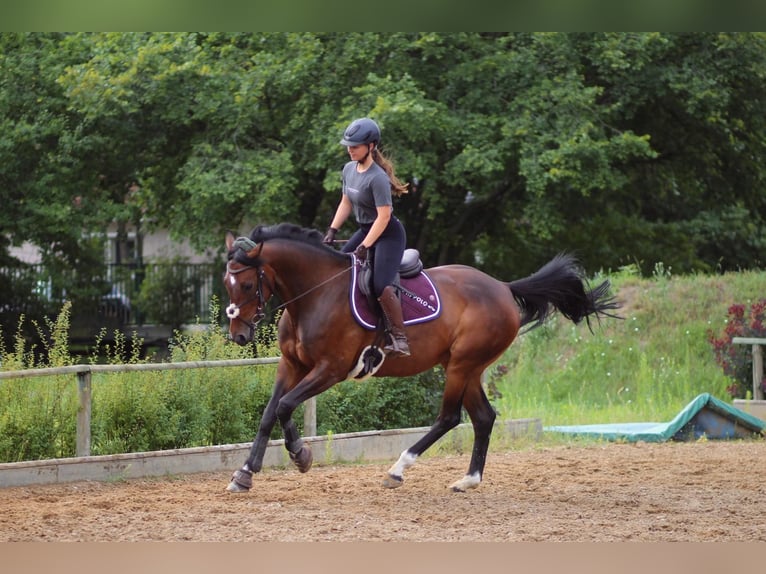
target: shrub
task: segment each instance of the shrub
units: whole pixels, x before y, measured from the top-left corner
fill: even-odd
[[[336,434],[360,431],[430,426],[438,415],[444,384],[444,371],[439,367],[412,377],[402,378],[372,378],[362,382],[352,381],[344,381],[326,391],[317,397],[317,434],[322,435],[331,432]]]
[[[194,320],[194,294],[196,290],[195,282],[200,279],[187,277],[183,274],[184,262],[182,258],[177,257],[170,259],[164,260],[148,268],[136,298],[136,303],[146,322],[170,326],[174,330],[178,329],[184,324]]]
[[[757,338],[766,337],[766,299],[761,299],[751,305],[749,309],[744,304],[734,304],[729,307],[726,326],[722,334],[717,337],[712,331],[708,331],[708,338],[712,346],[717,363],[722,367],[724,374],[732,379],[732,383],[727,390],[733,398],[745,398],[752,385],[752,354],[750,348],[746,345],[735,344],[731,341],[736,337],[750,337]],[[761,388],[766,389],[766,378],[761,383]]]

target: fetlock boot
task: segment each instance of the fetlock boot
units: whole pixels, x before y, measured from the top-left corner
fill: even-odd
[[[410,356],[410,351],[408,341],[404,330],[402,310],[400,301],[395,292],[393,286],[386,286],[378,300],[383,311],[384,318],[391,336],[391,342],[384,347],[384,351],[391,355]]]

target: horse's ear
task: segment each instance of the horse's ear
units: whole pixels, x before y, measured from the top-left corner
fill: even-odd
[[[235,240],[235,236],[231,231],[227,231],[226,233],[225,240],[225,244],[228,251],[232,251],[232,246]]]

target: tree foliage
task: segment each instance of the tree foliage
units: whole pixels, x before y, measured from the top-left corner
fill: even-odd
[[[0,34],[0,191],[6,208],[0,212],[0,264],[9,265],[8,247],[29,240],[41,247],[47,260],[79,265],[99,249],[92,240],[111,220],[145,229],[162,227],[200,247],[219,247],[224,230],[283,220],[324,229],[339,199],[339,172],[347,157],[337,140],[352,118],[368,115],[382,125],[384,150],[395,160],[398,175],[419,185],[394,206],[407,228],[409,245],[420,249],[427,264],[466,262],[508,279],[527,274],[559,250],[574,250],[590,270],[636,263],[648,274],[659,261],[676,272],[717,271],[763,266],[766,243],[765,151],[766,35],[759,33],[463,33],[154,33]]]

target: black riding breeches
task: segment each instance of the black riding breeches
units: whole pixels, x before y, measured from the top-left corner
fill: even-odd
[[[373,263],[373,286],[376,296],[380,296],[386,286],[393,284],[400,265],[402,256],[406,246],[406,233],[402,224],[397,218],[392,216],[387,227],[372,247],[370,253]],[[351,253],[359,246],[366,236],[371,226],[366,224],[359,227],[342,249],[343,252]]]

